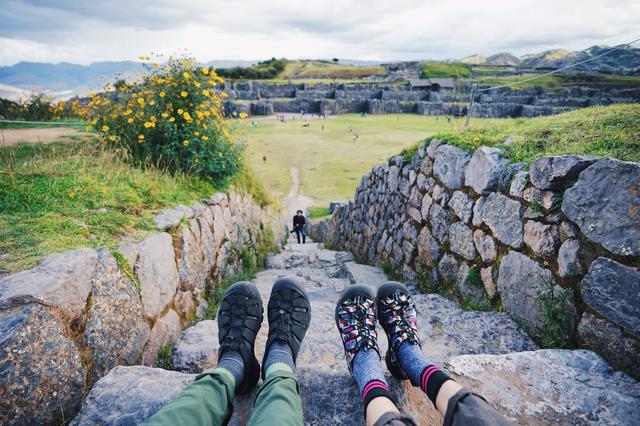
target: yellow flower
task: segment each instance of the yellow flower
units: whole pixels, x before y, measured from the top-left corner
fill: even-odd
[[[114,135],[111,135],[107,138],[111,141],[116,141],[117,139],[118,138]]]
[[[181,92],[181,97],[185,98],[186,97],[188,96],[188,92],[184,91]]]
[[[164,112],[160,115],[164,118],[167,118],[168,117],[168,113]]]
[[[145,122],[144,125],[145,128],[155,127],[155,123],[153,122]]]
[[[248,116],[246,113],[243,112],[239,114],[240,118],[244,119],[245,118]]]
[[[184,112],[185,111],[181,108],[180,107],[177,111],[178,115],[182,115]]]
[[[194,81],[194,86],[198,88],[202,85],[200,83],[196,81],[195,83]]]
[[[196,137],[200,135],[201,134],[197,131],[195,131],[194,133],[194,137],[195,135]]]
[[[185,71],[184,73],[183,71],[183,76],[185,79],[189,79],[191,77],[189,73]]]
[[[183,143],[183,144],[185,147],[189,146],[189,142],[188,140],[184,140]]]
[[[163,91],[159,93],[159,95],[161,98],[165,97],[165,92]]]
[[[132,114],[133,111],[131,109],[127,109],[124,113],[125,116]]]
[[[202,91],[202,94],[205,96],[209,96],[209,90],[206,90],[206,89]]]
[[[150,122],[151,121],[155,123],[157,120],[158,119],[154,116],[151,116],[150,118]]]
[[[170,117],[169,120],[169,122],[174,122],[175,120],[175,118],[174,117]]]
[[[68,195],[70,199],[74,199],[75,197],[75,193],[74,191],[70,191]]]
[[[222,152],[218,152],[218,156],[221,157],[223,156]]]
[[[204,136],[201,138],[205,141],[208,141],[209,139],[209,137],[205,135],[206,136]]]
[[[201,70],[202,74],[207,75],[209,74],[209,69],[205,67],[202,67]]]
[[[153,106],[154,104],[155,106],[155,101],[153,100],[152,99],[149,103],[149,105]]]
[[[130,118],[127,120],[129,124],[133,123],[134,119],[132,118]]]
[[[138,137],[139,140],[144,140],[145,138],[143,134],[139,134]]]
[[[109,131],[109,126],[105,125],[103,126],[102,127],[102,131],[106,133],[107,132]]]

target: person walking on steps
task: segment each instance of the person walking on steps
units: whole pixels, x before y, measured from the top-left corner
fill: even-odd
[[[336,306],[335,315],[336,324],[344,346],[348,368],[357,385],[364,404],[366,426],[400,426],[417,424],[411,416],[399,412],[393,396],[389,391],[381,364],[380,350],[377,343],[376,320],[379,321],[387,336],[389,346],[385,359],[388,370],[398,380],[409,379],[412,385],[420,388],[434,405],[437,411],[444,416],[444,426],[510,425],[511,424],[482,397],[463,387],[449,377],[423,354],[417,331],[417,317],[415,304],[405,286],[396,282],[388,282],[379,288],[375,298],[367,285],[351,285],[343,291]]]
[[[306,242],[306,236],[304,228],[306,224],[306,220],[303,214],[303,210],[297,210],[296,214],[293,218],[293,231],[290,231],[296,233],[298,245],[301,241],[301,235],[302,237],[302,243],[305,244]]]
[[[260,294],[255,285],[249,282],[237,282],[227,289],[222,299],[217,315],[220,345],[217,366],[202,373],[174,399],[142,424],[149,426],[168,425],[220,425],[227,424],[233,412],[234,395],[251,393],[262,375],[263,382],[258,391],[248,425],[303,425],[302,405],[295,370],[297,355],[310,323],[311,311],[309,300],[303,288],[290,279],[283,278],[276,281],[272,288],[267,310],[269,329],[267,341],[261,368],[255,356],[254,346],[263,318],[263,307]]]

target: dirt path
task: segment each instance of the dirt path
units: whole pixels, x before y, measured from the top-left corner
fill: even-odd
[[[38,128],[16,129],[0,129],[0,147],[15,146],[18,142],[35,143],[50,143],[56,141],[71,141],[71,136],[79,136],[88,134],[72,128],[60,127],[58,128]]]
[[[289,193],[285,199],[285,204],[288,212],[290,216],[293,216],[297,210],[301,210],[305,211],[314,204],[314,199],[310,197],[301,195],[299,194],[300,186],[300,181],[298,169],[292,166],[290,170],[292,181],[292,185]]]

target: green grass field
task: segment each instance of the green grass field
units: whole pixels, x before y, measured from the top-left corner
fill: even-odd
[[[315,198],[317,206],[325,208],[330,201],[346,200],[352,197],[362,175],[368,172],[372,166],[401,151],[405,148],[436,133],[451,131],[462,124],[462,120],[454,120],[449,125],[444,117],[429,117],[410,114],[370,115],[363,117],[357,114],[348,114],[325,119],[309,120],[309,127],[303,127],[304,121],[299,119],[282,122],[274,119],[257,120],[258,126],[254,128],[250,125],[251,120],[244,121],[239,129],[240,138],[245,141],[254,170],[275,197],[284,198],[291,187],[290,167],[295,167],[299,170],[302,194]],[[354,141],[354,134],[358,134],[358,139]]]

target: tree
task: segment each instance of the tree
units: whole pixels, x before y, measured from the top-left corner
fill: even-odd
[[[338,63],[339,62],[339,58],[334,57],[332,60],[334,63]]]

